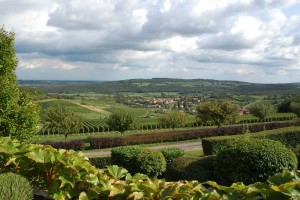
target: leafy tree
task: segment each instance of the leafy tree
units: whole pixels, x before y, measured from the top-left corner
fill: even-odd
[[[230,123],[235,123],[239,120],[238,105],[234,104],[229,101],[214,101],[210,102],[207,102],[200,105],[196,108],[197,112],[197,118],[202,122],[206,123],[211,122],[216,125],[217,125],[219,129],[223,124]]]
[[[291,101],[293,101],[289,98],[290,99],[286,99],[278,105],[278,112],[283,113],[291,112]]]
[[[124,111],[117,111],[119,112],[115,112],[110,115],[108,120],[107,123],[110,129],[118,131],[123,135],[125,131],[130,129],[133,123],[133,118],[131,114],[123,112]]]
[[[56,130],[60,133],[64,134],[65,138],[65,142],[66,140],[68,135],[72,133],[77,132],[83,125],[83,121],[82,117],[78,115],[71,111],[64,108],[50,108],[45,111],[45,122],[48,123],[48,128]]]
[[[293,98],[292,98],[290,106],[291,106],[291,111],[297,115],[299,118],[300,116],[300,96],[298,96]]]
[[[188,120],[188,117],[186,113],[179,111],[171,111],[167,113],[159,118],[158,117],[159,124],[163,125],[161,126],[169,127],[173,129],[181,127],[184,127]]]
[[[18,62],[14,48],[14,39],[15,35],[14,32],[8,32],[2,27],[0,30],[0,86],[1,84],[0,93],[0,136],[10,136],[14,138],[18,138],[20,140],[27,140],[31,139],[33,135],[35,135],[37,131],[37,127],[39,120],[39,110],[36,104],[35,104],[30,100],[29,95],[25,92],[20,92],[18,88],[16,75],[15,72]]]
[[[257,102],[250,104],[247,108],[252,115],[259,118],[262,121],[268,116],[276,111],[273,105],[267,102],[264,102],[260,101],[258,102]]]

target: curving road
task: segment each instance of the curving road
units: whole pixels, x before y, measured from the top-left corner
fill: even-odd
[[[150,147],[146,147],[149,149],[155,149],[170,148],[174,147],[179,148],[183,150],[189,151],[194,150],[198,150],[202,149],[202,145],[201,140],[200,142],[196,142],[184,143],[178,144],[162,145]],[[96,157],[105,156],[109,156],[111,152],[110,153],[110,149],[109,151],[102,151],[96,152],[98,151],[92,152],[85,152],[85,155],[88,157]]]

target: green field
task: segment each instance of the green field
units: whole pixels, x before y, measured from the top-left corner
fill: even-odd
[[[153,111],[149,109],[138,108],[134,108],[126,105],[120,104],[115,103],[111,101],[110,102],[98,100],[93,100],[89,101],[85,100],[83,101],[69,100],[51,100],[49,101],[39,102],[40,106],[41,104],[42,111],[50,107],[55,108],[65,108],[70,110],[80,115],[85,119],[96,119],[103,120],[109,116],[113,112],[120,110],[132,114],[136,123],[141,125],[150,124],[157,124],[157,118],[162,115]],[[98,112],[88,109],[82,106],[93,106],[102,110],[102,111]],[[81,105],[77,105],[77,103]]]

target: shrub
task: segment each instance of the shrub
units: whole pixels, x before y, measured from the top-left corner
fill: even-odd
[[[143,149],[143,150],[139,152],[136,156],[136,164],[138,172],[145,174],[151,177],[156,177],[160,175],[165,172],[166,168],[166,161],[163,155],[159,150],[155,150]]]
[[[137,173],[136,159],[136,155],[143,150],[142,149],[142,148],[138,146],[123,146],[119,147],[116,147],[111,150],[111,160],[113,165],[117,165],[121,166],[125,168],[131,173]]]
[[[28,180],[25,178],[17,174],[11,173],[3,173],[5,174],[0,174],[0,199],[3,200],[13,199],[14,200],[29,200],[33,199],[33,191]]]
[[[191,180],[197,180],[201,182],[203,182],[209,180],[213,180],[214,166],[213,167],[214,163],[215,156],[195,157],[187,156],[183,156],[175,159],[167,166],[167,169],[165,174],[167,181]]]
[[[101,138],[91,138],[90,141],[90,145],[91,149],[109,148],[115,147],[117,146],[121,146],[125,145],[124,142],[124,138],[122,137],[103,137]]]
[[[239,182],[250,183],[258,181],[263,182],[267,180],[267,177],[276,173],[280,172],[285,169],[291,170],[295,170],[297,167],[297,159],[295,154],[289,149],[285,147],[281,142],[264,139],[260,139],[243,138],[237,139],[228,144],[226,148],[221,150],[216,157],[214,178],[224,184],[230,184],[234,182]]]
[[[167,164],[171,163],[173,160],[179,157],[184,155],[184,150],[177,148],[164,148],[160,150],[162,153],[165,159]]]
[[[104,167],[108,166],[112,164],[111,159],[111,157],[92,157],[94,158],[89,158],[91,164],[98,168],[99,169],[106,168]]]
[[[50,145],[54,148],[59,149],[63,149],[70,150],[70,149],[82,151],[85,149],[85,144],[84,140],[71,140],[73,141],[61,142],[45,142],[42,144],[46,145]]]
[[[203,151],[205,155],[210,155],[215,154],[223,148],[230,140],[234,139],[238,139],[244,137],[260,138],[264,138],[279,141],[286,145],[287,146],[296,147],[299,143],[300,145],[300,127],[289,127],[287,128],[283,128],[272,130],[264,131],[256,133],[252,133],[241,135],[231,136],[227,136],[204,138],[202,142]]]

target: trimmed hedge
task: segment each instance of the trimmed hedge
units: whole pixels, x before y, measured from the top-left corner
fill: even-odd
[[[94,158],[89,158],[91,164],[95,166],[96,168],[101,169],[102,169],[110,165],[112,165],[111,158],[112,157],[92,157]]]
[[[123,146],[125,145],[123,137],[103,137],[101,138],[91,138],[90,141],[90,145],[91,149],[95,149],[110,148],[118,146]]]
[[[177,158],[172,161],[170,165],[167,166],[167,169],[165,175],[167,181],[191,180],[198,180],[199,182],[203,182],[209,180],[214,180],[213,173],[214,175],[214,164],[215,156],[196,157],[188,156],[183,156]]]
[[[184,155],[184,150],[177,148],[162,148],[164,149],[160,149],[160,150],[162,153],[166,161],[167,165],[169,164],[175,159],[179,157]]]
[[[28,180],[25,178],[17,174],[11,173],[2,173],[4,174],[0,174],[0,199],[3,200],[10,200],[8,199],[17,200],[29,200],[33,199],[33,190]]]
[[[204,138],[202,142],[203,151],[205,155],[210,155],[215,154],[221,150],[229,141],[234,139],[238,139],[247,136],[245,137],[258,138],[264,138],[279,141],[287,146],[296,147],[299,143],[300,145],[300,127],[290,127],[286,128],[282,128],[274,130],[271,130],[259,132],[254,134],[252,133],[241,135],[232,136],[228,136]]]
[[[222,184],[229,185],[234,182],[243,182],[247,184],[255,182],[265,182],[270,175],[280,172],[285,169],[289,170],[293,170],[297,169],[297,159],[295,153],[291,150],[287,148],[280,142],[266,139],[242,138],[240,139],[232,140],[226,147],[219,152],[216,157],[214,169],[215,171],[214,175],[216,180]]]
[[[85,144],[84,140],[71,140],[73,141],[59,142],[52,142],[46,141],[48,142],[43,142],[44,145],[49,145],[53,147],[53,148],[60,149],[65,149],[70,150],[70,149],[82,151],[85,149]]]
[[[228,126],[219,128],[211,128],[195,130],[189,130],[172,132],[168,132],[148,134],[144,134],[121,137],[90,138],[90,144],[92,149],[99,148],[106,148],[120,146],[133,145],[155,143],[168,142],[181,141],[202,138],[217,136],[237,135],[243,133],[244,125],[239,125],[235,126]],[[300,121],[292,121],[288,122],[278,122],[270,123],[256,124],[248,125],[250,132],[257,132],[265,130],[269,130],[281,128],[285,127],[294,126],[300,125]]]
[[[145,174],[149,176],[150,177],[156,177],[164,173],[166,169],[166,161],[162,153],[158,150],[143,149],[143,150],[139,152],[136,156],[136,162],[137,172]]]
[[[111,161],[113,165],[116,165],[121,166],[125,168],[131,173],[133,174],[138,172],[136,164],[136,155],[142,151],[142,148],[138,146],[123,146],[119,147],[116,147],[111,150]]]

